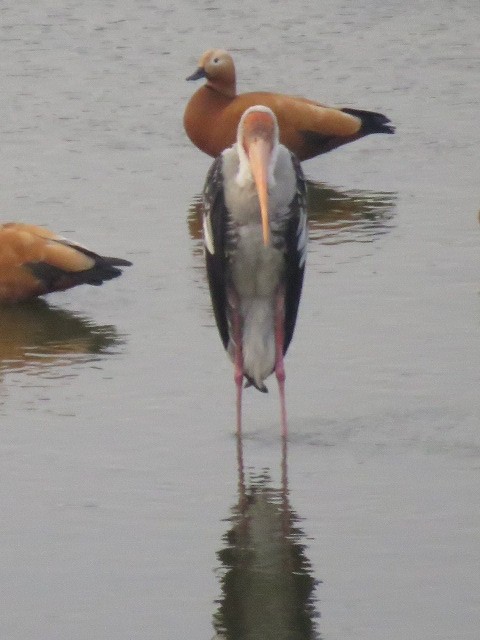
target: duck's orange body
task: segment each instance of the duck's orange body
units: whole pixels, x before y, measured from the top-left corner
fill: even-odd
[[[393,133],[394,129],[384,115],[368,111],[345,108],[333,108],[305,98],[266,92],[254,92],[237,95],[235,69],[232,57],[224,50],[208,50],[200,59],[197,71],[187,79],[192,80],[204,77],[207,81],[190,99],[184,112],[184,127],[191,141],[204,152],[215,157],[235,142],[238,124],[242,115],[247,108],[256,105],[268,106],[276,115],[280,132],[280,142],[286,146],[302,161],[323,153],[372,133]]]
[[[46,229],[37,226],[18,223],[7,223],[0,226],[0,303],[13,303],[25,300],[54,291],[64,290],[80,284],[98,285],[121,274],[120,266],[129,266],[130,262],[122,259],[103,257]]]

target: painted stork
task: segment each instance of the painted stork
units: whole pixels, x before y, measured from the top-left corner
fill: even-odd
[[[41,227],[27,224],[10,222],[0,225],[0,303],[16,303],[55,291],[64,290],[81,284],[100,285],[105,281],[118,277],[122,273],[119,267],[132,265],[128,260],[101,256],[78,244]]]
[[[305,180],[299,162],[287,148],[280,144],[277,119],[268,107],[258,105],[247,109],[240,119],[236,144],[222,153],[213,163],[207,176],[203,197],[203,227],[207,274],[215,318],[223,344],[234,363],[234,375],[237,391],[237,431],[241,432],[241,404],[243,379],[263,393],[267,391],[264,380],[275,371],[280,394],[282,435],[287,434],[284,357],[293,335],[304,275],[307,239],[306,194]]]
[[[250,106],[261,104],[270,107],[276,115],[280,131],[280,142],[293,152],[301,162],[373,133],[394,133],[394,128],[383,114],[359,109],[330,107],[306,98],[262,91],[240,94],[236,93],[236,77],[233,59],[228,52],[220,49],[213,49],[205,52],[200,58],[197,69],[187,80],[206,79],[206,83],[195,92],[186,106],[184,117],[184,127],[189,138],[200,150],[215,157],[235,142],[238,124],[243,113]]]

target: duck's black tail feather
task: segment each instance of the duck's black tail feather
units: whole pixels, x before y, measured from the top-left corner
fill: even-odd
[[[341,108],[342,111],[361,119],[362,123],[361,133],[364,135],[375,133],[382,133],[393,134],[395,131],[395,126],[391,124],[390,119],[381,113],[364,110],[349,108]]]

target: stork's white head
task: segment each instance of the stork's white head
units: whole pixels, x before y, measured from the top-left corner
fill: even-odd
[[[274,171],[279,149],[279,132],[277,118],[271,109],[262,105],[258,105],[249,108],[243,114],[240,120],[237,131],[237,149],[239,157],[239,170],[236,178],[239,185],[242,186],[253,180],[255,183],[260,204],[264,244],[268,246],[269,238],[268,186],[274,186]]]

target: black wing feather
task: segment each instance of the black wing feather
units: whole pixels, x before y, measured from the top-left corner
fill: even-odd
[[[286,261],[285,284],[285,331],[283,352],[286,354],[294,332],[304,277],[306,250],[307,225],[306,181],[300,163],[292,153],[292,161],[297,177],[297,188],[295,196],[290,206],[290,214],[286,234]]]
[[[94,263],[91,268],[78,271],[69,271],[45,262],[33,262],[25,263],[24,267],[29,269],[35,277],[41,280],[47,291],[60,290],[82,284],[87,284],[97,286],[101,285],[104,281],[113,279],[121,275],[122,271],[117,267],[124,266],[132,266],[131,262],[124,259],[112,257],[102,256],[80,245],[61,238],[49,238],[47,242],[61,244],[81,253],[94,260]]]
[[[213,309],[216,322],[224,348],[227,349],[229,340],[229,331],[227,313],[227,284],[226,280],[227,262],[225,247],[226,237],[226,229],[228,214],[225,202],[223,185],[222,156],[218,156],[212,164],[207,176],[203,193],[203,221],[205,254],[207,275]],[[208,228],[213,247],[209,248],[205,233],[205,228]]]

